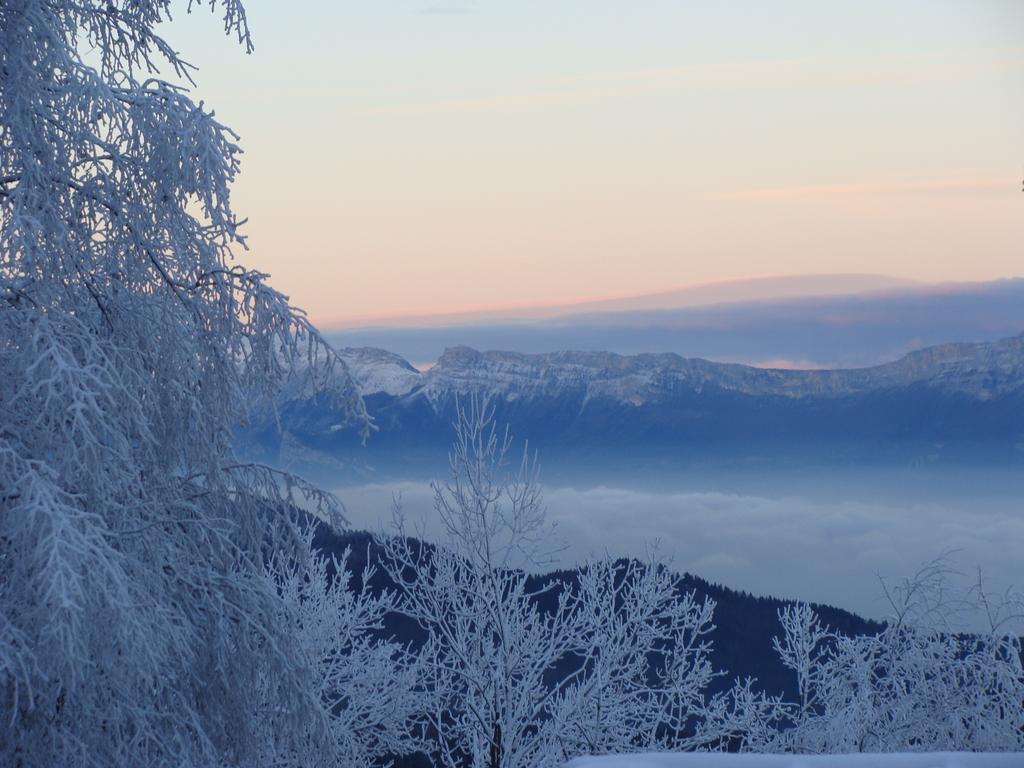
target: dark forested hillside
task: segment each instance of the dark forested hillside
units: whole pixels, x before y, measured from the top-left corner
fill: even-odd
[[[708,582],[695,575],[685,573],[678,576],[678,588],[681,593],[693,590],[699,599],[710,598],[716,602],[714,618],[715,629],[711,636],[714,646],[712,657],[716,669],[724,673],[712,690],[724,690],[737,678],[756,677],[759,688],[771,694],[781,694],[792,700],[796,698],[795,676],[783,667],[772,647],[772,638],[782,633],[777,613],[788,602],[779,598],[757,596]],[[314,543],[323,553],[340,556],[346,549],[351,549],[348,564],[353,573],[353,589],[362,590],[362,574],[365,566],[378,563],[382,553],[371,534],[360,531],[337,533],[322,525]],[[875,633],[883,627],[879,624],[840,609],[824,606],[814,606],[823,622],[847,635]],[[419,646],[424,634],[414,623],[403,617],[392,615],[386,631],[400,642]],[[368,586],[374,592],[395,588],[382,569],[377,569]],[[536,576],[540,580],[552,580],[565,583],[575,578],[575,571],[564,570]],[[557,590],[546,594],[553,600]]]

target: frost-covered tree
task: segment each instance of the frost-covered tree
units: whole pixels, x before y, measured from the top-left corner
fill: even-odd
[[[885,590],[894,612],[882,631],[874,635],[848,636],[827,629],[808,605],[790,606],[779,612],[784,635],[774,643],[784,664],[795,672],[800,699],[792,705],[785,728],[765,735],[753,748],[773,750],[828,753],[865,751],[880,752],[963,750],[994,751],[1024,751],[1024,673],[1020,637],[1009,634],[1004,613],[979,584],[972,601],[988,608],[987,615],[992,621],[988,632],[977,634],[954,633],[949,622],[958,605],[948,585],[949,570],[941,559],[922,568],[915,576]]]
[[[596,560],[585,565],[578,575],[578,598],[585,664],[579,677],[558,698],[554,711],[555,730],[563,756],[612,753],[627,749],[656,750],[661,749],[688,750],[708,745],[719,737],[718,722],[709,722],[707,688],[716,676],[709,659],[714,601],[698,601],[693,593],[680,593],[676,587],[676,576],[653,560],[649,562]]]
[[[418,659],[411,651],[384,636],[385,617],[397,610],[397,596],[387,590],[373,594],[368,586],[375,577],[376,568],[368,563],[356,580],[348,565],[351,549],[346,549],[338,558],[317,552],[307,561],[278,556],[267,567],[267,579],[283,598],[290,626],[306,662],[314,669],[320,699],[335,747],[336,765],[358,768],[383,764],[388,757],[412,754],[422,748],[418,730],[419,715],[430,703],[419,685],[421,677]],[[278,705],[271,690],[258,704],[259,712],[266,712]],[[272,745],[279,736],[269,721],[264,732]],[[315,526],[309,526],[305,536],[308,549],[312,549]],[[325,764],[325,754],[316,763]]]
[[[301,560],[304,543],[288,513],[298,502],[327,516],[336,513],[332,499],[269,469],[236,461],[231,448],[233,425],[245,417],[247,404],[271,397],[297,370],[313,385],[324,385],[353,417],[362,418],[361,405],[335,359],[302,314],[265,283],[265,276],[232,262],[232,248],[244,244],[230,200],[230,185],[240,167],[236,136],[183,89],[193,71],[157,30],[170,13],[171,0],[4,0],[0,5],[0,763],[7,765],[255,765],[260,729],[274,728],[280,757],[298,761],[331,745],[318,700],[319,685],[283,621],[282,602],[262,574],[267,554],[286,552]],[[244,11],[238,0],[212,2],[228,32],[250,48]],[[277,705],[256,722],[250,715],[258,691],[269,692]]]
[[[668,570],[649,564],[598,561],[587,564],[575,578],[531,577],[524,569],[548,561],[553,532],[546,521],[536,466],[525,450],[521,461],[510,462],[512,441],[493,423],[493,410],[475,400],[457,412],[450,480],[434,484],[434,507],[446,535],[441,546],[428,548],[409,538],[399,509],[395,536],[381,538],[386,570],[403,595],[400,610],[420,623],[428,638],[422,652],[426,688],[436,696],[426,729],[435,738],[433,748],[446,765],[510,768],[555,765],[579,754],[672,746],[692,746],[703,726],[704,690],[712,675],[707,638],[714,604],[678,594]]]

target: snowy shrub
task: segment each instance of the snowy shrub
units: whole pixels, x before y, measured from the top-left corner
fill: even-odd
[[[752,742],[753,749],[820,753],[964,750],[983,751],[1024,751],[1024,670],[1021,663],[1021,640],[1003,631],[1003,618],[979,582],[970,602],[989,609],[990,629],[982,634],[959,634],[950,628],[950,617],[957,607],[947,587],[948,569],[940,558],[897,587],[885,589],[893,608],[893,616],[879,634],[849,637],[823,627],[811,607],[797,604],[779,612],[784,634],[774,642],[782,661],[796,673],[800,698],[791,708],[788,726]]]
[[[314,670],[320,698],[334,744],[337,764],[357,768],[383,764],[389,756],[410,755],[422,746],[417,734],[418,714],[428,707],[428,698],[418,688],[421,675],[417,658],[407,649],[383,637],[384,619],[397,608],[397,597],[386,590],[375,595],[366,587],[374,577],[375,569],[369,564],[359,575],[360,590],[351,588],[353,575],[348,566],[350,549],[337,558],[317,553],[307,561],[278,557],[268,566],[266,574],[273,588],[280,592],[299,651]],[[278,705],[271,690],[259,704],[261,712]],[[314,527],[305,529],[306,545],[312,550]],[[277,738],[269,722],[265,733],[271,738]]]

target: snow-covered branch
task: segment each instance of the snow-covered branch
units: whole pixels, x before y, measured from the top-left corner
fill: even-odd
[[[264,727],[279,734],[278,759],[298,760],[332,744],[309,668],[282,618],[281,598],[263,576],[264,559],[272,552],[302,560],[304,542],[293,520],[296,505],[316,506],[325,517],[338,511],[332,499],[283,474],[238,462],[232,452],[233,429],[258,399],[269,399],[299,376],[328,390],[356,423],[366,416],[341,362],[288,299],[268,286],[265,275],[234,263],[234,251],[245,245],[229,194],[241,156],[237,136],[179,84],[160,79],[158,68],[186,84],[193,71],[157,30],[173,6],[169,0],[11,0],[0,4],[0,713],[0,763],[15,765],[179,765],[253,764]],[[211,2],[228,31],[250,46],[244,11],[238,0]],[[257,691],[275,689],[278,701],[268,720],[246,717]]]
[[[494,768],[556,765],[575,755],[640,747],[693,747],[719,738],[709,732],[704,690],[714,675],[708,657],[713,604],[679,592],[670,573],[658,564],[599,560],[588,563],[573,581],[531,576],[522,568],[543,562],[552,541],[535,466],[527,453],[521,462],[508,462],[512,439],[494,426],[492,409],[475,400],[458,413],[449,481],[435,484],[435,509],[446,527],[447,539],[435,548],[410,539],[399,510],[394,535],[380,538],[386,570],[401,592],[399,610],[417,621],[429,638],[422,652],[426,687],[436,695],[436,705],[428,715],[434,750],[448,764]]]

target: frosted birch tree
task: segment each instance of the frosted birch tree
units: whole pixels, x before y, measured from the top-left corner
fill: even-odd
[[[270,399],[298,371],[358,421],[364,412],[343,368],[300,311],[265,283],[266,276],[233,262],[233,251],[245,243],[229,196],[241,154],[236,136],[186,90],[194,70],[158,32],[171,11],[171,0],[4,0],[0,5],[0,763],[7,765],[256,765],[262,728],[277,733],[275,761],[307,764],[332,746],[318,696],[319,684],[290,633],[282,601],[262,575],[268,553],[307,556],[289,512],[298,503],[329,517],[337,512],[333,500],[287,475],[235,460],[231,447],[233,425],[246,416],[247,403]],[[210,3],[228,34],[252,49],[244,9],[237,0]],[[262,690],[276,706],[254,719],[251,704]]]
[[[700,732],[706,707],[703,691],[713,675],[708,658],[713,603],[678,594],[668,571],[653,564],[598,561],[585,565],[576,581],[528,575],[527,569],[549,561],[554,532],[546,520],[536,463],[525,449],[520,461],[512,460],[512,439],[493,424],[493,410],[476,399],[457,411],[449,481],[434,484],[434,508],[446,534],[441,546],[431,547],[409,538],[404,517],[397,511],[395,536],[382,537],[385,567],[402,593],[401,611],[418,621],[429,637],[422,652],[427,688],[435,694],[435,705],[428,714],[428,732],[435,736],[434,750],[445,764],[501,768],[556,765],[580,753],[694,745],[671,736]]]

